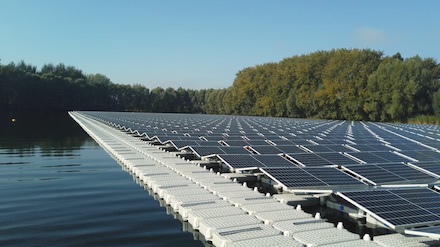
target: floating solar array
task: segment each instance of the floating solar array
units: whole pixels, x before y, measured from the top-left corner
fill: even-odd
[[[109,125],[139,136],[150,143],[165,146],[179,152],[191,154],[196,159],[202,159],[218,162],[231,171],[248,172],[258,172],[284,189],[289,191],[314,192],[326,191],[335,193],[347,201],[360,208],[385,225],[392,228],[407,227],[430,226],[429,231],[437,231],[440,220],[440,213],[438,205],[440,201],[439,189],[440,177],[440,128],[435,126],[341,121],[209,115],[171,114],[104,112],[83,112],[81,113]],[[430,188],[406,188],[410,186],[428,184]],[[406,187],[384,190],[379,187]]]
[[[385,124],[339,121],[251,117],[208,115],[170,114],[103,112],[83,112],[85,114],[116,127],[142,136],[146,140],[173,147],[177,150],[193,153],[198,158],[216,159],[223,162],[225,166],[232,170],[252,170],[264,167],[284,167],[288,166],[307,167],[349,167],[360,166],[350,170],[362,172],[366,176],[364,165],[373,165],[372,170],[377,168],[379,164],[392,164],[401,163],[410,164],[411,168],[405,165],[402,169],[414,169],[430,178],[440,176],[437,165],[440,160],[440,129],[407,125]],[[404,182],[413,180],[397,175],[389,179],[373,177],[372,184],[394,183],[399,181],[400,177]],[[267,158],[256,159],[260,155]],[[388,170],[385,174],[394,174]],[[354,177],[363,177],[358,174]]]

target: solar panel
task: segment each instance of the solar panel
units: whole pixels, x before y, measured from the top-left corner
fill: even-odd
[[[198,141],[192,140],[175,140],[171,141],[165,141],[164,144],[169,144],[173,145],[176,149],[178,149],[189,146],[199,146],[199,145]]]
[[[278,155],[257,155],[253,157],[265,166],[263,167],[290,167],[295,166],[295,165],[282,157]]]
[[[266,139],[263,139],[259,140],[250,140],[246,142],[248,142],[250,146],[261,146],[268,145],[268,143],[264,140]]]
[[[360,181],[339,170],[332,167],[307,167],[302,169],[311,174],[319,179],[323,181],[327,184],[331,186],[360,185],[364,185]]]
[[[334,151],[330,149],[325,146],[321,145],[306,145],[302,146],[309,150],[313,152],[314,153],[330,152]]]
[[[291,168],[260,168],[265,174],[273,180],[287,188],[296,188],[323,187],[327,187],[328,185],[305,171],[302,169],[293,167]]]
[[[440,159],[430,156],[428,154],[421,152],[423,151],[409,150],[404,150],[406,151],[402,151],[398,152],[401,153],[404,155],[414,159],[421,162],[426,161],[436,161],[440,160]]]
[[[226,154],[250,154],[249,151],[248,151],[243,147],[218,147]]]
[[[243,140],[225,140],[225,142],[226,142],[228,146],[234,146],[241,147],[249,145],[249,143]]]
[[[401,150],[408,150],[406,151],[413,150],[426,150],[429,149],[425,147],[415,143],[410,142],[404,143],[398,143],[392,142],[392,146],[397,148]]]
[[[272,140],[273,143],[277,145],[290,145],[290,146],[294,145],[293,142],[292,142],[288,140]]]
[[[219,147],[205,146],[191,146],[190,149],[199,157],[203,157],[215,155],[220,154],[224,154],[224,153]]]
[[[348,152],[352,151],[351,149],[347,148],[347,147],[340,144],[336,145],[326,145],[326,147],[330,149],[334,152]]]
[[[377,163],[388,163],[389,161],[378,156],[371,152],[351,152],[346,154],[352,156],[357,159],[366,163],[372,164]]]
[[[370,145],[365,144],[361,145],[352,145],[352,147],[362,152],[366,152],[377,151],[383,150],[384,146],[382,145]]]
[[[304,139],[290,139],[289,137],[289,139],[293,144],[298,145],[308,145],[312,144],[312,143]]]
[[[417,163],[412,163],[411,166],[421,169],[424,171],[426,171],[439,178],[440,178],[440,162],[419,162]]]
[[[347,192],[337,192],[337,194],[351,203],[360,208],[387,226],[394,229],[397,227],[406,227],[426,225],[436,223],[440,223],[440,212],[435,212],[438,207],[431,204],[425,204],[432,202],[440,202],[440,194],[432,190],[425,188],[407,188],[409,189],[378,190]]]
[[[251,169],[255,168],[260,167],[263,165],[258,161],[250,154],[245,155],[239,154],[224,154],[216,156],[228,166],[233,169]]]
[[[201,141],[196,141],[197,144],[201,146],[219,146],[219,147],[221,146],[219,142],[217,141],[205,141],[199,140]]]
[[[327,139],[316,139],[315,137],[314,142],[315,142],[321,145],[328,145],[335,144],[335,142]]]
[[[312,153],[289,153],[287,154],[286,154],[289,158],[301,165],[306,166],[321,166],[334,165],[334,164],[322,158],[316,154]]]
[[[440,152],[431,150],[423,150],[419,151],[419,152],[430,157],[434,157],[433,158],[438,161],[439,159],[440,161]]]
[[[282,151],[275,146],[267,145],[263,145],[265,146],[252,146],[250,147],[258,153],[261,154],[279,154],[284,152]]]
[[[317,155],[322,158],[328,161],[329,163],[337,165],[346,165],[359,164],[359,163],[347,157],[340,153],[318,153]]]
[[[292,145],[277,145],[276,147],[284,153],[305,153],[305,151],[296,146],[295,147],[292,143]]]
[[[345,186],[363,186],[364,184],[350,176],[334,168],[330,167],[310,168],[288,167],[282,168],[260,168],[266,175],[283,186],[290,189],[307,188],[314,187],[323,188]]]
[[[434,177],[427,174],[419,171],[408,166],[402,163],[391,163],[387,164],[376,164],[366,165],[346,166],[345,168],[353,172],[359,176],[364,178],[370,181],[374,184],[388,184],[392,183],[403,182],[407,183],[411,181],[419,181],[424,180],[431,181],[435,179]]]

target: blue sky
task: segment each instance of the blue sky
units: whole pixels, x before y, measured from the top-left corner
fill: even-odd
[[[73,65],[87,74],[100,73],[106,75],[115,83],[142,84],[150,88],[158,87],[213,88],[224,88],[232,85],[236,73],[243,68],[270,62],[277,62],[287,57],[336,48],[368,48],[381,51],[387,56],[400,52],[404,58],[419,55],[424,58],[431,57],[440,62],[440,1],[434,0],[413,1],[399,0],[340,0],[324,1],[306,0],[302,1],[290,0],[265,1],[259,0],[230,0],[226,1],[208,0],[156,0],[0,0],[0,58],[2,64],[24,61],[40,68],[47,63]]]

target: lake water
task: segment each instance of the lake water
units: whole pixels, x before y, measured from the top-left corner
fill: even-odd
[[[115,161],[85,133],[67,113],[57,114],[2,112],[0,119],[0,246],[206,246],[197,234],[185,231],[188,226],[180,221],[159,201],[154,199],[145,188],[138,185],[130,174],[122,170],[121,166]]]

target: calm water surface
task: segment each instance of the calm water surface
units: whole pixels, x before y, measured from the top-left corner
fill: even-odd
[[[160,206],[160,202],[154,199],[144,188],[137,185],[130,174],[122,170],[120,165],[115,161],[82,130],[66,113],[58,114],[0,112],[0,246],[204,246],[201,241],[193,239],[198,238],[198,234],[182,231],[185,226],[171,214],[167,214],[167,208]],[[17,119],[14,123],[11,118]]]

